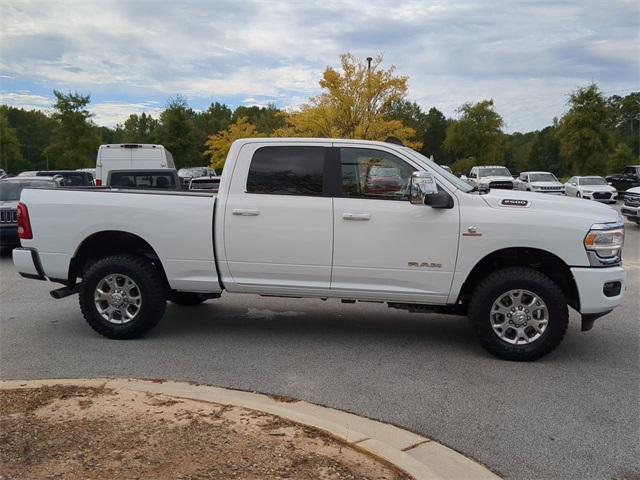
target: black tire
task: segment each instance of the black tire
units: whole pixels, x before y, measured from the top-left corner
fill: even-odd
[[[83,274],[83,280],[79,288],[79,301],[81,310],[88,324],[97,332],[106,337],[114,339],[129,339],[138,338],[151,329],[162,319],[166,306],[166,288],[161,273],[145,258],[133,255],[113,255],[97,261],[89,266]],[[126,323],[118,324],[106,320],[99,312],[94,300],[94,293],[98,283],[109,274],[119,274],[128,276],[136,283],[140,291],[141,305],[135,317]]]
[[[207,300],[206,296],[198,293],[188,292],[171,292],[168,297],[169,301],[177,305],[184,306],[195,306],[200,304]]]
[[[576,193],[576,198],[582,198],[581,193],[579,192]]]
[[[517,361],[531,361],[536,360],[552,352],[561,342],[567,330],[569,319],[566,299],[560,287],[547,276],[535,270],[524,267],[511,267],[494,272],[481,282],[472,295],[468,308],[468,316],[472,323],[481,344],[491,354],[501,359]],[[529,343],[516,345],[508,342],[500,338],[491,325],[491,308],[495,301],[502,295],[513,289],[522,289],[527,290],[539,296],[547,306],[548,312],[548,323],[546,328],[539,338]]]

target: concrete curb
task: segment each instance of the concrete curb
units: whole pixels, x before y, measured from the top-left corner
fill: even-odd
[[[22,381],[18,380],[0,380],[0,389],[27,388],[54,385],[104,386],[117,390],[125,389],[242,407],[271,414],[305,425],[320,429],[354,447],[381,459],[412,475],[417,480],[445,480],[480,479],[495,480],[501,478],[485,467],[459,453],[425,437],[394,426],[341,411],[293,399],[203,385],[160,380],[105,379],[55,379]]]

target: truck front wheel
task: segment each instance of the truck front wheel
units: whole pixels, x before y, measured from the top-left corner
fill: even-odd
[[[79,300],[82,313],[88,323],[98,333],[106,337],[116,339],[126,339],[137,338],[155,326],[163,316],[166,306],[166,290],[161,273],[145,259],[134,255],[113,255],[97,261],[89,266],[83,274],[83,280],[79,288]]]
[[[512,267],[494,272],[482,281],[473,293],[468,308],[468,314],[483,347],[494,356],[507,360],[522,361],[533,361],[553,351],[562,341],[568,326],[568,309],[566,300],[560,287],[547,276],[533,269],[522,267]]]

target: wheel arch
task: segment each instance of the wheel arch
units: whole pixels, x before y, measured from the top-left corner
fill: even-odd
[[[161,273],[165,283],[168,284],[167,277],[159,257],[157,253],[150,243],[138,235],[130,232],[115,230],[104,230],[92,234],[83,240],[76,250],[70,262],[67,283],[71,285],[75,284],[77,279],[91,262],[113,255],[122,254],[131,254],[140,256],[146,258],[154,267],[158,268]]]
[[[562,290],[569,305],[576,310],[580,312],[580,301],[577,287],[569,266],[557,255],[542,249],[526,247],[510,247],[491,252],[481,259],[468,274],[461,288],[457,302],[462,304],[465,308],[475,288],[481,280],[491,273],[500,269],[517,266],[531,268],[540,272],[551,278]]]

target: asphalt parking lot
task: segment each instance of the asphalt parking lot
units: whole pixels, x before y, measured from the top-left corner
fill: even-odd
[[[581,333],[578,317],[574,312],[567,337],[557,351],[535,363],[513,363],[494,359],[478,345],[465,318],[407,313],[372,304],[341,304],[335,301],[274,299],[230,294],[197,307],[169,306],[163,322],[143,340],[115,341],[101,338],[86,325],[77,306],[77,296],[55,301],[47,294],[54,284],[19,278],[6,252],[0,260],[0,374],[3,379],[111,376],[187,380],[235,388],[288,395],[386,421],[422,433],[475,458],[507,478],[609,478],[640,473],[640,325],[640,227],[627,223],[625,262],[629,278],[626,302],[612,314],[597,321],[593,331]]]

